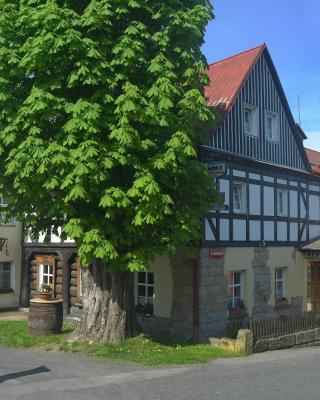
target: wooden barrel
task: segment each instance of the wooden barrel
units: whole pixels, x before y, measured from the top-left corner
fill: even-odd
[[[61,333],[63,320],[63,311],[62,300],[57,300],[59,299],[49,301],[37,299],[30,300],[30,304],[28,316],[28,322],[29,332],[31,336],[58,334],[56,333]]]

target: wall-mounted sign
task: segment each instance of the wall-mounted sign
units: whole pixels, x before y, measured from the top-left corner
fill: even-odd
[[[220,177],[226,174],[227,168],[227,167],[226,163],[217,161],[210,161],[207,165],[210,172],[211,173],[216,177]]]
[[[227,211],[228,209],[228,205],[222,204],[214,204],[213,208],[212,206],[212,211]]]
[[[207,250],[209,251],[208,252],[209,258],[216,259],[222,259],[224,256],[224,249],[220,248],[211,248]]]

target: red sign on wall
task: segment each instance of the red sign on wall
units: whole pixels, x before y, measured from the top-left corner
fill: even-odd
[[[224,249],[220,248],[210,248],[212,249],[208,249],[209,255],[210,258],[215,259],[220,259],[224,257]]]

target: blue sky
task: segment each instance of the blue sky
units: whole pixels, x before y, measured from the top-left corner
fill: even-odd
[[[203,49],[208,61],[212,62],[258,45],[266,43],[279,75],[295,120],[298,121],[298,95],[300,95],[301,119],[301,125],[308,137],[304,143],[306,147],[310,147],[320,151],[320,9],[320,0],[254,0],[211,0],[214,6],[216,19],[209,24]]]

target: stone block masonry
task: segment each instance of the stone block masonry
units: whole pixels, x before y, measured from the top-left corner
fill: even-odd
[[[209,337],[221,337],[226,334],[227,308],[228,299],[227,296],[227,279],[224,270],[224,258],[210,258],[208,248],[202,248],[200,251],[200,262],[201,266],[200,271],[199,294],[199,319],[198,340],[201,342],[207,342]]]
[[[254,344],[254,353],[263,352],[269,350],[275,350],[288,348],[295,347],[304,347],[311,346],[320,345],[320,328],[317,328],[308,330],[294,333],[286,335],[273,338],[263,339],[258,339]]]
[[[236,339],[222,338],[209,338],[209,342],[211,346],[222,348],[222,349],[232,351],[237,353],[241,353],[249,355],[253,353],[253,335],[251,330],[245,329],[240,329]]]

